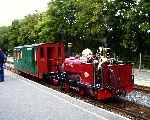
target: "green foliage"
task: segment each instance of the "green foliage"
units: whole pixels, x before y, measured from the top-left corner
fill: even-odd
[[[18,40],[23,42],[21,43],[24,44],[32,44],[36,42],[37,40],[38,42],[38,34],[35,29],[35,25],[37,25],[39,17],[39,14],[37,13],[35,14],[26,16],[23,20],[20,21],[19,33]]]
[[[8,31],[9,31],[8,27],[2,26],[4,27],[0,27],[0,48],[5,49],[3,50],[7,50],[9,46],[8,35]]]
[[[14,46],[44,42],[55,41],[62,41],[65,43],[72,42],[75,47],[76,51],[80,51],[85,48],[90,48],[95,50],[102,45],[106,47],[110,47],[114,50],[117,55],[124,56],[132,57],[132,52],[136,53],[141,52],[148,54],[150,50],[150,4],[149,0],[140,0],[138,3],[137,0],[52,0],[49,2],[47,11],[40,13],[37,12],[31,15],[24,16],[24,19],[18,20],[14,20],[11,26],[5,27],[0,27],[0,46],[6,49],[11,51]]]

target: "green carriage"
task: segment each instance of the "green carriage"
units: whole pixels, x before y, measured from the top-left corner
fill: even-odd
[[[37,70],[36,61],[36,52],[38,44],[34,44],[32,45],[27,45],[15,47],[14,52],[14,64],[16,69],[20,71],[24,71],[24,72],[32,74],[36,74]]]

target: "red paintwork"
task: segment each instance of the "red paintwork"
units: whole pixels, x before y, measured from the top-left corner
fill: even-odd
[[[94,84],[94,79],[92,78],[94,78],[93,74],[94,70],[93,68],[93,64],[81,64],[81,71],[82,69],[81,74],[81,81],[80,79],[81,83],[83,83],[85,85],[90,85]]]
[[[70,91],[70,87],[68,83],[64,83],[64,90],[65,92],[69,92]]]
[[[132,80],[132,65],[130,64],[114,64],[110,65],[106,64],[103,64],[103,84],[106,88],[106,86],[110,86],[113,89],[118,90],[122,92],[122,91],[131,92],[133,90],[134,84]]]
[[[62,43],[58,43],[59,42],[55,43],[45,43],[38,46],[36,55],[37,57],[37,69],[38,75],[41,79],[43,77],[41,76],[45,73],[52,72],[56,72],[60,70],[60,66],[63,64],[64,60],[64,44]],[[43,57],[41,57],[41,48],[43,48]]]
[[[122,89],[128,92],[128,93],[132,91],[134,88],[134,82],[132,80],[132,65],[130,64],[123,64],[121,65],[120,63],[119,68],[120,80],[122,81],[120,85],[120,88],[118,89]]]
[[[81,88],[79,90],[79,94],[80,96],[84,96],[85,94],[85,90]]]
[[[111,92],[112,91],[110,91],[106,89],[98,89],[98,91],[96,93],[96,99],[99,100],[106,100],[112,97],[113,96]]]
[[[53,84],[57,86],[58,84],[59,86],[59,80],[57,79],[53,79]]]
[[[85,85],[92,85],[94,83],[93,78],[93,69],[94,71],[93,66],[93,64],[89,63],[83,63],[78,59],[72,58],[68,59],[70,58],[66,58],[64,64],[64,71],[70,73],[75,74],[79,74],[80,76],[80,83],[84,84]]]

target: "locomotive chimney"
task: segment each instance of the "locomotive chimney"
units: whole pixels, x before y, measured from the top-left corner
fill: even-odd
[[[72,56],[72,43],[68,43],[68,56]]]

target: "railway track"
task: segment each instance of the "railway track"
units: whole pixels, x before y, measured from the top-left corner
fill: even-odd
[[[120,98],[119,97],[113,98],[110,100],[106,102],[101,102],[88,97],[79,96],[79,95],[74,92],[68,92],[70,93],[65,93],[71,96],[84,101],[100,108],[102,108],[116,113],[131,119],[136,120],[150,120],[150,108],[148,107],[144,107],[146,106],[139,105],[133,102],[128,101]],[[62,91],[61,91],[60,87],[51,85],[46,82],[37,80],[38,79],[34,78],[31,79],[31,76],[26,75],[23,77],[25,77],[38,83],[51,88],[56,90],[60,92],[64,92]],[[143,86],[137,86],[136,84],[135,88],[136,90],[141,91],[147,92],[150,91],[149,87],[147,90],[147,88],[143,88]],[[16,73],[16,71],[12,68],[7,67],[7,69],[11,71]]]
[[[135,85],[135,89],[136,91],[140,91],[145,93],[149,93],[150,95],[150,87],[146,86],[139,85]]]
[[[131,119],[138,120],[149,120],[150,118],[150,108],[147,108],[136,104],[125,100],[123,100],[119,98],[116,98],[112,100],[107,102],[108,103],[101,103],[98,101],[94,101],[94,105],[108,110],[111,111],[116,112],[114,113],[119,113],[120,115],[125,116]],[[92,104],[91,101],[90,99],[90,103]]]

